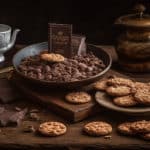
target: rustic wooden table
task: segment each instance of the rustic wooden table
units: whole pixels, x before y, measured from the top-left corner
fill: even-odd
[[[136,138],[123,136],[119,135],[116,131],[117,124],[122,123],[120,122],[142,119],[150,119],[150,116],[140,117],[130,116],[123,114],[110,111],[111,110],[104,109],[94,116],[87,119],[81,122],[76,123],[72,124],[63,119],[49,110],[47,110],[37,104],[34,103],[27,99],[22,97],[15,102],[10,104],[12,107],[17,106],[22,108],[26,107],[29,109],[35,108],[40,110],[39,117],[40,115],[40,121],[33,121],[26,118],[24,122],[34,125],[36,128],[41,122],[51,120],[55,120],[64,122],[68,127],[68,131],[65,135],[58,137],[49,138],[40,136],[36,134],[30,133],[22,133],[23,126],[22,125],[17,128],[8,127],[6,128],[1,128],[0,137],[0,150],[7,149],[37,149],[35,150],[42,149],[79,149],[100,149],[98,150],[105,149],[124,150],[131,149],[129,150],[145,149],[150,150],[150,142],[146,141]],[[106,139],[103,137],[92,137],[85,135],[82,131],[82,127],[88,122],[93,120],[101,120],[106,121],[112,124],[113,128],[113,132],[110,139]],[[11,65],[11,61],[12,55],[23,46],[17,46],[7,54],[7,59],[5,63],[1,64],[0,68]],[[150,74],[136,74],[124,73],[135,78],[141,81],[150,81]],[[114,63],[117,58],[115,53],[114,48],[106,46],[106,50],[110,52],[114,59]],[[117,68],[115,64],[114,69]],[[118,71],[121,72],[123,71]],[[0,79],[3,80],[5,79]]]

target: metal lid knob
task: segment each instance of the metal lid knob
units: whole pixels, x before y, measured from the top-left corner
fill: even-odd
[[[143,14],[146,9],[146,7],[142,4],[136,4],[134,7],[134,11],[138,13],[139,13],[141,19],[143,16]]]

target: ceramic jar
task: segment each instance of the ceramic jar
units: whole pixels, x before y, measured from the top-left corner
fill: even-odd
[[[119,63],[122,67],[124,69],[131,72],[150,72],[150,15],[146,14],[143,13],[145,9],[146,8],[142,5],[137,5],[135,8],[137,12],[138,13],[126,15],[119,18],[115,21],[115,26],[117,27],[118,31],[119,34],[118,34],[116,42],[116,48],[119,58]]]

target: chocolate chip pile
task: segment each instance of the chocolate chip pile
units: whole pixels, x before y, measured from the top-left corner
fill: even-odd
[[[27,76],[31,78],[48,81],[58,82],[62,82],[77,81],[89,78],[95,75],[96,75],[104,70],[105,66],[102,60],[101,60],[93,54],[91,53],[89,53],[81,56],[77,55],[71,58],[65,58],[64,62],[52,63],[45,61],[41,60],[40,55],[31,56],[22,60],[18,68],[20,72]]]

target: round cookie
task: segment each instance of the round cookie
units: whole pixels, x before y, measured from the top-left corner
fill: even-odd
[[[99,121],[95,121],[97,122],[91,122],[85,125],[83,130],[89,135],[94,136],[101,136],[110,134],[112,131],[112,126],[109,124],[105,122]]]
[[[135,88],[139,89],[140,88],[144,88],[148,86],[148,85],[149,84],[140,82],[136,82],[134,83],[135,87]]]
[[[94,84],[94,88],[97,90],[105,91],[106,90],[108,86],[107,83],[107,79],[106,79],[99,81]]]
[[[115,104],[122,107],[129,107],[134,106],[138,104],[137,102],[132,95],[126,95],[128,96],[117,97],[113,99],[114,104]]]
[[[88,93],[84,92],[71,92],[73,93],[68,93],[65,97],[66,101],[67,101],[74,104],[82,104],[90,102],[92,99],[92,98]]]
[[[45,61],[52,62],[63,62],[65,59],[62,55],[53,53],[44,53],[40,55],[41,59]]]
[[[134,133],[131,129],[131,124],[133,123],[129,122],[126,122],[121,124],[117,127],[118,131],[119,132],[122,134],[127,135],[134,135]]]
[[[132,122],[131,129],[134,133],[150,133],[150,121],[143,120],[141,121],[137,121],[133,123]]]
[[[146,140],[150,141],[150,133],[148,133],[141,136],[144,140]]]
[[[107,88],[106,91],[109,95],[114,96],[125,96],[131,94],[131,88],[126,86],[111,86]]]
[[[116,85],[127,86],[132,87],[134,83],[132,80],[124,78],[116,77],[114,78],[108,79],[107,84],[111,86],[118,86]]]
[[[149,84],[148,83],[138,82],[134,82],[134,84],[132,88],[132,93],[137,93],[135,92],[139,89],[145,89],[149,88]]]
[[[141,88],[137,89],[135,95],[134,93],[135,100],[139,103],[146,105],[150,105],[150,87],[146,87],[148,88]]]
[[[38,131],[43,135],[48,136],[53,136],[51,137],[56,136],[57,136],[65,134],[67,130],[67,128],[63,123],[59,122],[47,122],[40,124]]]

